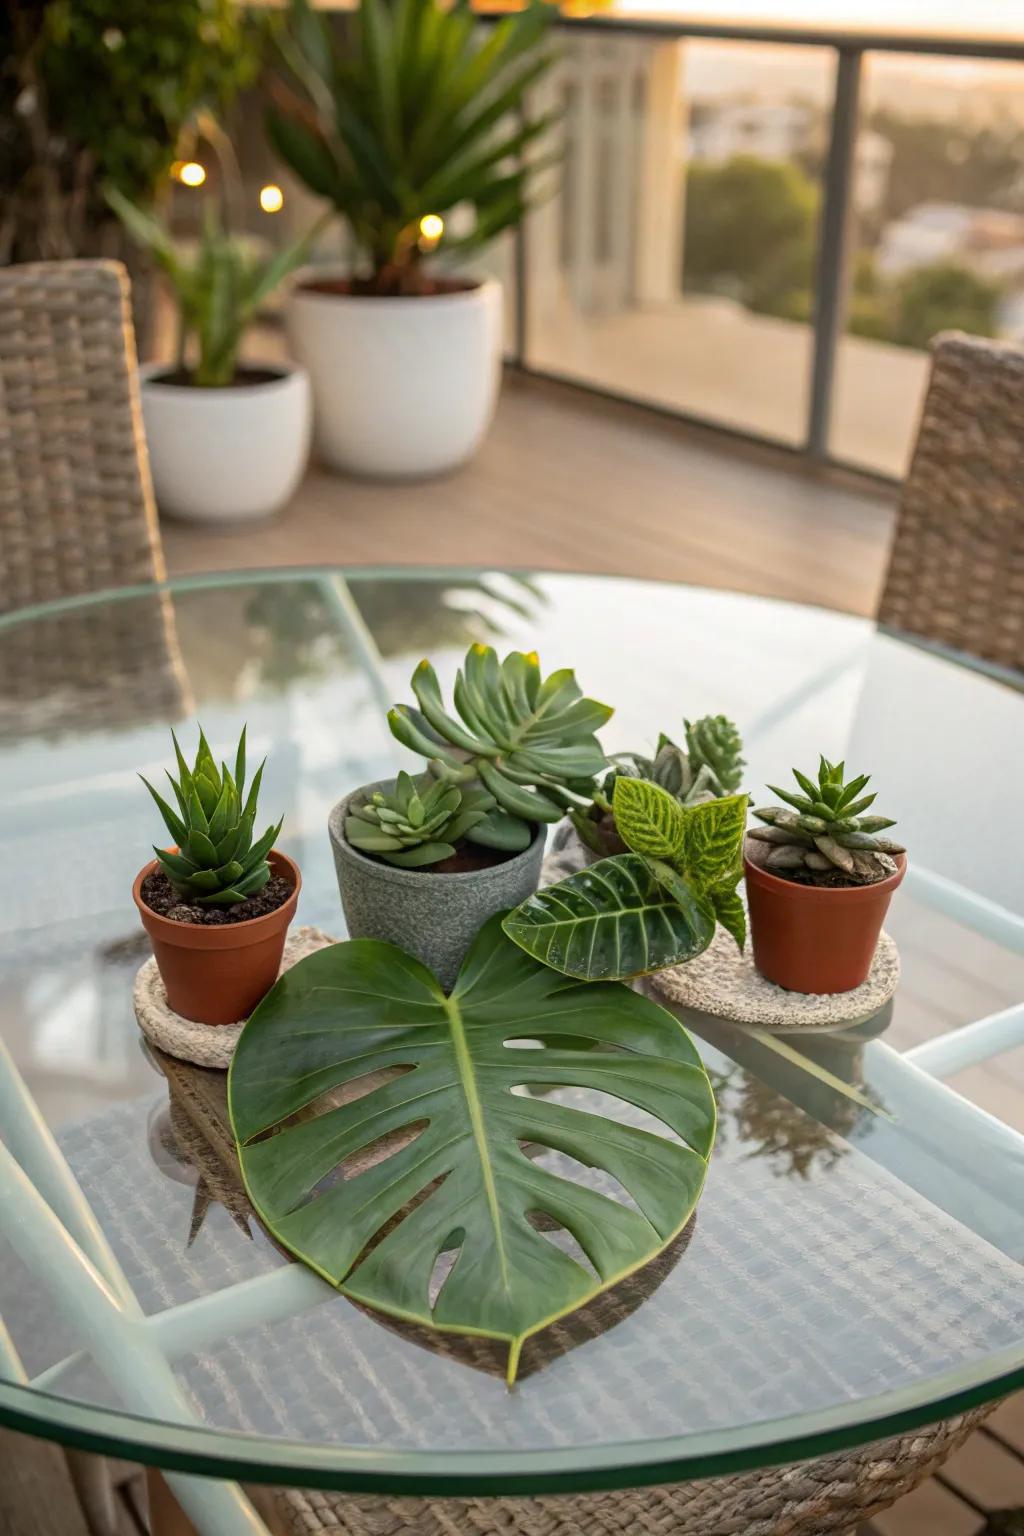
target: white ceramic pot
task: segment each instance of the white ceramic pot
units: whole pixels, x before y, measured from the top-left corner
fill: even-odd
[[[192,521],[237,522],[263,518],[279,510],[292,497],[307,464],[311,432],[310,378],[304,368],[291,364],[267,364],[266,369],[279,375],[271,380],[226,388],[198,388],[159,382],[159,375],[168,373],[167,364],[148,364],[140,370],[142,408],[156,499],[161,513]]]
[[[499,390],[502,341],[501,287],[492,279],[464,291],[417,297],[374,297],[318,292],[306,286],[296,286],[287,302],[290,349],[308,369],[312,380],[317,449],[327,464],[339,470],[375,477],[402,478],[434,475],[454,468],[474,454],[491,424]]]

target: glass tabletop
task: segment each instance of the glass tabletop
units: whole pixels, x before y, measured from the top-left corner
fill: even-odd
[[[29,1111],[12,1086],[21,1075],[85,1196],[130,1299],[116,1348],[101,1347],[82,1286],[56,1298],[44,1231],[0,1233],[0,1422],[145,1462],[269,1482],[471,1493],[624,1486],[769,1464],[864,1442],[997,1397],[1024,1381],[1024,1136],[901,1056],[907,1047],[1015,1003],[1024,995],[1024,860],[1006,855],[1012,820],[1003,796],[978,789],[1024,756],[1024,696],[999,681],[878,632],[868,621],[794,604],[690,587],[597,577],[468,571],[244,572],[81,600],[0,619],[0,848],[8,895],[0,907],[0,1017],[11,1069],[0,1058],[0,1119],[12,1153],[41,1184],[21,1144]],[[661,1262],[529,1344],[513,1391],[483,1351],[404,1332],[308,1277],[308,1302],[298,1313],[280,1301],[303,1282],[254,1221],[231,1169],[212,1155],[191,1114],[217,1074],[166,1075],[141,1043],[131,1006],[132,979],[148,953],[129,894],[154,834],[152,807],[135,774],[159,774],[167,758],[167,724],[199,718],[216,754],[248,723],[251,756],[269,753],[264,800],[286,816],[281,845],[304,870],[297,922],[345,936],[326,828],[328,810],[352,785],[392,775],[405,761],[383,718],[426,653],[447,687],[469,642],[539,650],[545,670],[573,665],[586,692],[617,706],[603,739],[608,751],[648,747],[687,718],[722,711],[741,724],[754,799],[822,751],[868,773],[910,849],[911,866],[887,924],[903,952],[901,990],[881,1016],[839,1035],[778,1045],[681,1008],[715,1086],[720,1126],[705,1193],[692,1224]],[[228,1328],[213,1325],[213,1298],[230,1285],[245,1302]],[[167,1381],[160,1401],[142,1403],[129,1361]],[[560,1088],[563,1103],[593,1105],[599,1094]]]

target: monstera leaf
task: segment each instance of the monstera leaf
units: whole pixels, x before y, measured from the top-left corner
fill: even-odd
[[[246,1187],[261,1220],[279,1242],[348,1296],[392,1316],[445,1330],[508,1340],[511,1382],[524,1340],[654,1259],[686,1225],[701,1191],[715,1131],[715,1106],[708,1078],[690,1038],[670,1013],[623,987],[576,985],[533,961],[504,936],[497,917],[480,930],[450,998],[424,966],[387,943],[359,939],[323,949],[286,972],[246,1023],[229,1075],[229,1107]],[[587,1110],[513,1091],[533,1083],[598,1089],[652,1114],[680,1139],[673,1140]],[[633,1200],[629,1205],[541,1166],[526,1149],[539,1144],[613,1176]],[[384,1069],[403,1069],[355,1099],[324,1109],[324,1097]],[[535,1225],[538,1218],[573,1235],[591,1267],[584,1267]],[[440,1255],[455,1258],[433,1301],[430,1284]],[[352,1173],[357,1155],[375,1147],[384,1153]]]
[[[669,792],[650,781],[623,776],[616,779],[612,806],[619,834],[632,852],[607,858],[531,895],[504,919],[504,931],[529,954],[560,972],[585,980],[624,980],[691,960],[710,945],[717,920],[744,947],[746,915],[735,888],[740,877],[747,797],[741,794],[684,807]]]

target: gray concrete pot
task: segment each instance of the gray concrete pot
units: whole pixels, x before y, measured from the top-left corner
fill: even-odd
[[[355,790],[331,810],[328,824],[342,903],[350,936],[375,938],[391,942],[422,961],[432,970],[447,992],[454,985],[462,959],[481,926],[497,912],[515,907],[538,888],[545,845],[545,827],[539,826],[529,847],[509,860],[480,871],[453,874],[401,869],[369,857],[349,845],[343,831],[348,804],[355,799],[364,801],[377,789],[390,789],[395,781],[380,781]]]

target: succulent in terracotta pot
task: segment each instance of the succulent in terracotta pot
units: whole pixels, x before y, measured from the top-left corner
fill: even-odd
[[[560,820],[570,806],[581,805],[607,761],[594,733],[613,713],[609,707],[584,697],[572,671],[564,668],[544,679],[536,653],[512,653],[501,662],[491,646],[472,645],[453,685],[454,713],[446,709],[437,675],[428,660],[420,663],[411,680],[417,704],[395,706],[387,719],[399,742],[428,759],[427,772],[358,788],[335,807],[328,822],[343,905],[351,937],[376,937],[396,943],[428,964],[446,987],[453,983],[468,946],[484,922],[496,912],[518,905],[538,887],[547,824]]]
[[[301,881],[297,864],[273,847],[282,827],[280,821],[253,840],[264,763],[259,767],[246,791],[246,733],[243,727],[231,772],[226,763],[217,764],[202,729],[194,765],[190,769],[172,731],[179,777],[167,774],[176,803],[173,807],[143,778],[173,841],[171,849],[154,846],[155,860],[143,867],[133,884],[133,895],[152,945],[171,1008],[187,1019],[210,1024],[228,1024],[244,1020],[277,979],[288,926],[294,914]]]
[[[621,776],[651,782],[669,793],[685,808],[739,792],[743,774],[742,740],[736,725],[723,715],[701,717],[695,721],[684,720],[684,746],[677,745],[668,735],[661,733],[654,758],[635,752],[613,755],[610,769],[594,792],[590,805],[569,812],[581,842],[593,857],[604,857],[628,851],[616,823],[613,804],[616,782]]]
[[[761,974],[780,985],[806,994],[850,991],[867,978],[889,902],[906,869],[905,847],[883,834],[895,821],[869,811],[877,796],[863,793],[870,779],[864,774],[846,782],[844,763],[833,764],[822,756],[816,779],[794,769],[797,791],[768,786],[786,805],[755,809],[752,814],[764,824],[748,831],[744,862],[754,959]]]

